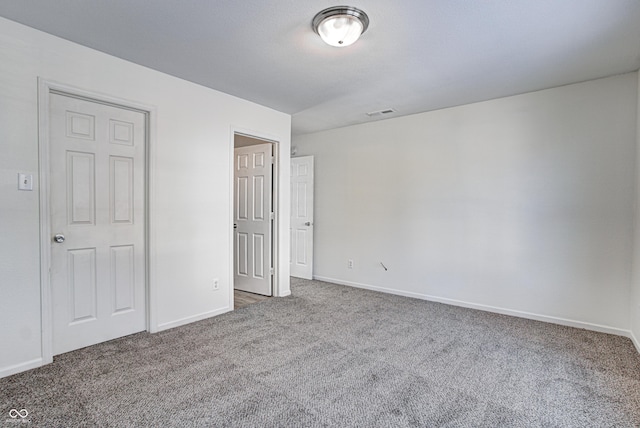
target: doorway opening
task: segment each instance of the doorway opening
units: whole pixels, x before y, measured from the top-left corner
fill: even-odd
[[[277,142],[241,133],[233,133],[234,143],[233,168],[234,172],[233,209],[233,273],[234,293],[236,298],[251,301],[249,293],[259,296],[273,296],[276,282],[277,250],[277,208],[278,193],[277,170],[278,146]]]

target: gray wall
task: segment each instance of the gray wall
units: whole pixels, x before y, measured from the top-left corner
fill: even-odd
[[[630,330],[630,282],[632,266],[635,184],[637,73],[633,73],[475,104],[294,137],[298,155],[315,155],[315,277],[339,282],[451,303],[624,334]],[[354,269],[347,269],[347,259],[354,259]],[[384,272],[380,260],[390,269]]]
[[[38,164],[38,77],[154,107],[156,113],[152,127],[152,181],[150,213],[153,243],[148,250],[151,257],[149,285],[153,292],[150,304],[152,329],[162,330],[231,310],[232,282],[232,130],[259,135],[268,135],[282,144],[280,185],[289,188],[290,116],[270,109],[121,60],[0,18],[0,231],[4,244],[0,248],[0,377],[40,365],[43,361],[41,308]],[[289,215],[279,216],[281,250],[279,270],[282,274],[279,292],[288,293],[288,247]],[[17,172],[34,174],[34,192],[17,191]],[[289,212],[289,191],[284,191],[279,200],[279,212]],[[212,280],[219,278],[220,288],[213,292]]]

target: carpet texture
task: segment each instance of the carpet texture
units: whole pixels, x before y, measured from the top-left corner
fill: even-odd
[[[275,298],[217,317],[152,335],[141,333],[58,356],[51,365],[0,380],[0,426],[19,426],[9,415],[11,409],[28,409],[30,426],[60,427],[85,426],[125,427],[129,426],[332,427],[474,426],[543,427],[640,426],[640,356],[626,338],[325,283],[292,279],[292,297]]]

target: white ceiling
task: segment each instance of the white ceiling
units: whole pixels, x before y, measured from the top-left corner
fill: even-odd
[[[1,0],[1,16],[133,62],[293,115],[293,134],[301,134],[375,120],[365,113],[395,107],[399,116],[505,96],[638,70],[640,66],[640,0],[355,0],[351,1],[301,0]],[[355,45],[335,49],[324,44],[309,26],[314,15],[324,8],[345,3],[362,9],[370,16],[370,28]]]

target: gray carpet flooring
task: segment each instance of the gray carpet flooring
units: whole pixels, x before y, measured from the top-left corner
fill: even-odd
[[[603,427],[640,425],[640,357],[629,340],[620,337],[319,282],[293,279],[291,297],[270,299],[224,315],[153,335],[141,333],[58,356],[51,365],[0,380],[0,426],[26,426],[9,417],[10,409],[28,409],[30,426],[181,427],[195,426],[246,427],[393,427],[414,426]]]

